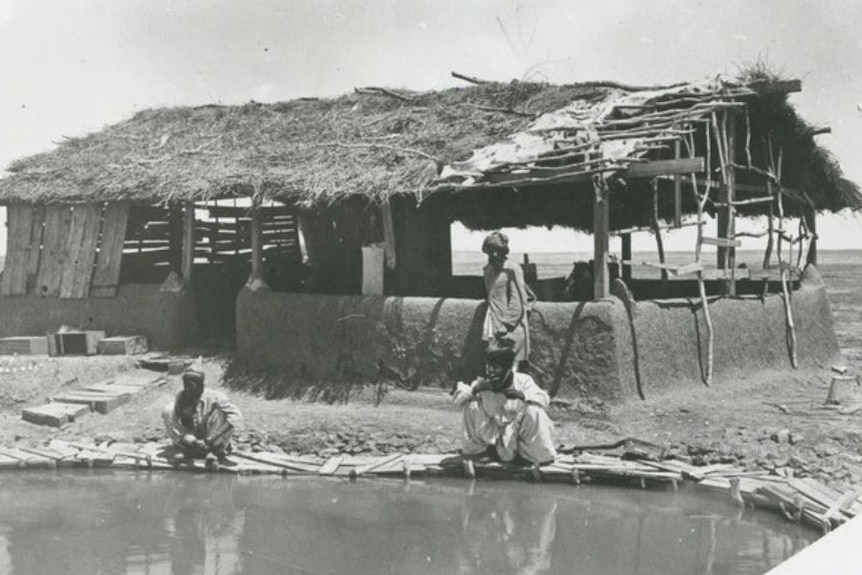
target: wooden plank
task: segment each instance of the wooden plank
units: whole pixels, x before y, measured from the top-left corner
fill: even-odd
[[[0,451],[5,456],[17,459],[22,462],[24,467],[31,467],[35,468],[42,467],[56,467],[54,460],[48,458],[43,456],[21,450],[16,447],[3,447]]]
[[[30,249],[30,239],[32,231],[34,211],[32,206],[28,205],[20,205],[17,211],[16,239],[18,243],[16,256],[11,263],[11,270],[12,274],[11,283],[11,295],[23,295],[27,293],[27,276],[29,263]]]
[[[703,158],[699,157],[692,158],[684,158],[664,160],[659,160],[635,164],[622,174],[625,179],[650,178],[665,175],[689,175],[693,173],[702,173],[705,169],[705,163]]]
[[[46,336],[22,337],[9,337],[0,339],[0,355],[48,355],[48,342]]]
[[[65,246],[65,256],[62,268],[61,275],[59,297],[65,299],[82,298],[87,296],[95,259],[95,250],[101,216],[100,207],[92,205],[77,205],[73,207],[70,227]]]
[[[129,401],[131,393],[112,393],[92,391],[76,391],[59,395],[52,398],[52,402],[80,404],[89,406],[93,410],[102,414],[106,414]]]
[[[166,380],[164,375],[160,373],[153,373],[148,370],[141,369],[117,373],[114,377],[112,383],[115,385],[120,385],[132,387],[145,388],[158,386],[164,384]]]
[[[702,244],[721,247],[723,248],[740,247],[742,243],[741,240],[718,237],[720,238],[704,237],[700,240]]]
[[[96,263],[98,242],[101,233],[102,215],[102,205],[90,205],[86,207],[87,211],[84,234],[82,239],[79,253],[74,272],[72,292],[71,297],[79,299],[88,297]]]
[[[45,225],[42,253],[36,285],[36,293],[48,297],[55,297],[59,295],[62,268],[63,264],[65,242],[67,237],[72,216],[70,207],[66,205],[50,205],[46,208]]]
[[[318,474],[321,475],[334,475],[343,460],[343,456],[335,456],[326,461],[326,463],[319,469]]]
[[[375,462],[367,465],[354,467],[350,473],[350,477],[358,477],[366,473],[372,472],[384,466],[394,462],[402,458],[404,454],[396,453],[386,457],[380,458]]]
[[[319,466],[292,461],[285,457],[279,456],[276,454],[265,452],[234,451],[235,456],[286,469],[295,472],[317,474],[319,470]]]
[[[34,293],[36,287],[42,251],[42,245],[44,230],[46,208],[42,205],[34,207],[28,250],[28,258],[26,288],[27,293]]]
[[[793,79],[790,80],[754,82],[747,85],[747,87],[754,91],[759,95],[778,94],[783,94],[801,92],[802,88],[800,79]]]
[[[68,233],[63,243],[62,261],[60,271],[59,290],[58,294],[60,298],[69,299],[73,286],[75,269],[79,258],[81,245],[84,235],[88,211],[85,206],[76,205],[71,208],[71,217]]]
[[[22,419],[31,423],[56,427],[60,427],[91,411],[88,405],[83,405],[56,403],[52,403],[44,405],[22,409]]]
[[[703,266],[702,262],[692,262],[692,263],[681,265],[675,270],[674,274],[679,277],[692,274],[703,270]]]
[[[16,263],[19,258],[24,258],[24,247],[21,236],[23,231],[19,229],[20,221],[19,215],[21,211],[22,204],[10,204],[7,208],[7,222],[6,227],[7,243],[6,254],[2,277],[0,280],[0,295],[5,296],[12,295],[15,278],[15,273]]]
[[[119,284],[120,271],[123,254],[123,244],[125,239],[130,205],[125,202],[108,205],[104,211],[101,238],[96,259],[96,267],[91,282],[91,291],[93,296],[100,297],[114,297]]]
[[[733,276],[736,280],[747,279],[752,276],[751,271],[746,268],[737,268],[733,270],[727,269],[728,270],[716,269],[703,269],[703,279],[708,280],[726,280]]]
[[[132,355],[144,353],[148,352],[148,344],[145,336],[138,335],[136,336],[120,336],[105,338],[98,342],[98,353],[101,355]]]
[[[250,218],[251,206],[242,207],[240,206],[216,206],[207,206],[207,209],[210,217],[217,218]],[[287,218],[295,216],[295,208],[292,206],[261,206],[261,209],[266,219],[273,218]]]
[[[136,386],[123,385],[105,382],[97,382],[99,383],[85,384],[81,389],[82,391],[89,392],[98,392],[112,394],[136,394],[142,391],[144,388]]]

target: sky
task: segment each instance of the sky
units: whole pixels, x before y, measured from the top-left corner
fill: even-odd
[[[214,103],[274,102],[304,96],[335,96],[361,85],[428,90],[463,85],[450,71],[493,80],[535,80],[561,83],[610,79],[635,84],[661,84],[735,73],[743,63],[764,58],[788,77],[801,78],[804,90],[790,98],[805,119],[833,130],[817,140],[835,154],[849,178],[862,183],[862,72],[856,69],[862,61],[862,4],[852,0],[737,0],[703,1],[451,0],[0,0],[0,170],[16,158],[49,149],[65,136],[82,136],[147,108]],[[569,230],[539,230],[515,233],[516,251],[589,250],[592,241]],[[818,219],[821,249],[859,248],[862,219],[851,213]],[[482,236],[453,227],[455,249],[478,249]],[[669,234],[668,249],[693,249],[692,227]],[[634,249],[651,249],[654,241],[645,234],[634,239]]]

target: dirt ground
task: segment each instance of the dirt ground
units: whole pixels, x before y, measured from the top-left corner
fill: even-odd
[[[766,373],[717,382],[709,388],[699,386],[644,401],[634,400],[619,405],[554,403],[551,413],[556,423],[557,443],[568,446],[612,443],[626,437],[635,437],[660,446],[668,455],[698,464],[733,462],[749,469],[767,469],[779,475],[811,476],[841,486],[862,485],[862,409],[854,414],[855,396],[838,408],[826,408],[825,401],[833,373],[828,365],[815,370]],[[284,399],[271,401],[258,395],[226,388],[222,376],[232,358],[227,354],[202,358],[208,386],[226,391],[244,412],[245,427],[237,436],[238,445],[260,444],[292,453],[314,453],[326,457],[337,453],[454,452],[459,448],[460,418],[445,390],[422,389],[414,391],[368,386],[353,389],[348,403],[331,404]],[[44,444],[53,437],[127,441],[157,440],[165,438],[159,412],[181,387],[179,377],[171,374],[164,385],[148,390],[108,415],[89,414],[59,430],[22,421],[21,408],[42,404],[53,395],[114,376],[117,372],[138,369],[136,358],[95,356],[74,358],[0,357],[0,433],[6,444]],[[850,373],[860,373],[862,366],[846,363]],[[188,362],[196,357],[175,356]]]

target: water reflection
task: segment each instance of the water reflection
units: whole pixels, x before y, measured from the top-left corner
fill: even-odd
[[[761,574],[810,543],[816,535],[771,515],[747,512],[740,516],[728,503],[687,492],[675,493],[502,482],[414,481],[408,488],[400,483],[375,480],[349,482],[177,474],[27,473],[3,473],[0,494],[0,573],[227,575],[237,573],[568,573],[614,575]]]

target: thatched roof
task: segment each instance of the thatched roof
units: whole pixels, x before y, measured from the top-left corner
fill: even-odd
[[[489,197],[483,186],[489,175],[508,169],[492,157],[477,171],[476,156],[540,125],[542,143],[531,151],[533,166],[541,165],[543,154],[554,153],[553,137],[575,141],[584,134],[603,132],[595,122],[579,133],[572,110],[609,110],[614,102],[636,100],[646,105],[669,94],[701,92],[703,84],[686,84],[655,90],[630,89],[607,82],[560,86],[515,82],[507,84],[490,83],[426,93],[412,93],[370,89],[332,99],[301,99],[282,103],[170,108],[141,111],[128,120],[81,138],[67,138],[53,150],[16,161],[8,168],[11,174],[0,181],[0,202],[82,202],[125,199],[142,202],[207,199],[232,195],[254,195],[312,206],[328,205],[358,195],[380,202],[395,194],[411,193],[423,198],[431,194],[451,203],[461,219],[474,227],[494,227],[498,225],[559,224],[589,228],[585,210],[583,223],[559,211],[559,206],[543,205],[545,195],[572,194],[553,185],[530,185],[539,200],[533,218],[517,211],[498,221],[488,221],[484,199]],[[761,95],[742,84],[730,82],[721,89],[740,92],[725,99],[745,101],[750,108],[752,135],[772,132],[785,143],[783,185],[806,190],[819,211],[862,207],[856,186],[844,180],[834,159],[814,142],[812,130],[795,113],[784,95]],[[494,188],[494,198],[516,197],[518,204],[531,203],[515,185]],[[640,213],[638,194],[621,192],[619,199],[631,203],[617,213]],[[621,148],[629,155],[644,155],[640,141]],[[465,202],[484,204],[478,209],[465,209]],[[476,173],[465,177],[465,166]],[[596,117],[620,119],[614,114]],[[515,149],[513,159],[523,161]]]

